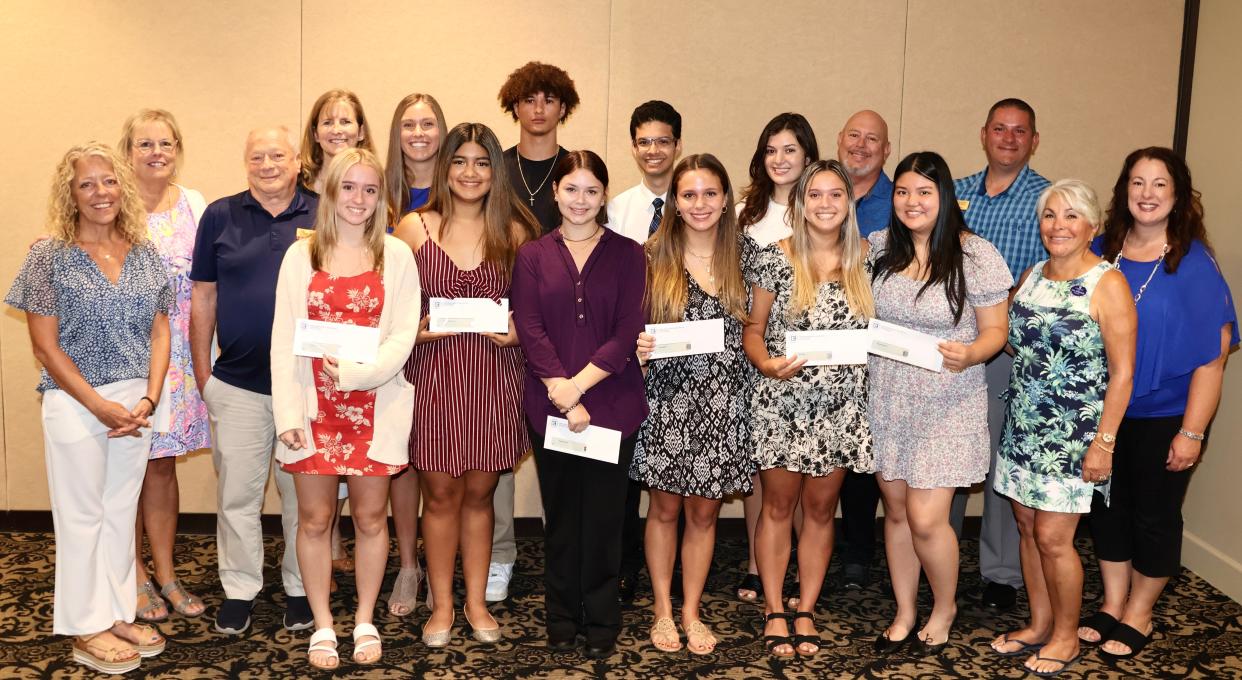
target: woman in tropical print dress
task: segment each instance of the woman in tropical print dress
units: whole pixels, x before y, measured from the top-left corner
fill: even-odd
[[[992,643],[993,650],[1005,656],[1026,656],[1025,669],[1039,674],[1060,672],[1079,656],[1077,625],[1081,605],[1083,568],[1072,541],[1080,518],[1091,510],[1093,490],[1106,494],[1116,433],[1126,409],[1132,386],[1137,325],[1134,303],[1124,277],[1089,249],[1102,213],[1093,190],[1078,180],[1061,180],[1044,191],[1037,204],[1041,237],[1051,257],[1023,273],[1010,306],[1008,340],[1015,356],[994,485],[995,491],[1011,498],[1021,538],[1020,552],[1031,617],[1023,628],[1000,635]]]

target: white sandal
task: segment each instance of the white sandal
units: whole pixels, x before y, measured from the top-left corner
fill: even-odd
[[[310,638],[308,649],[308,661],[312,667],[323,670],[333,670],[339,667],[339,655],[337,649],[337,637],[333,628],[320,628]],[[315,663],[310,656],[313,652],[327,655],[329,659],[336,662],[331,665],[323,665]],[[331,642],[331,646],[326,645]]]
[[[368,665],[376,663],[382,658],[382,644],[379,633],[375,626],[370,623],[357,623],[354,628],[352,635],[354,643],[352,658],[354,662],[360,665]],[[359,660],[359,652],[377,646],[381,646],[381,652],[373,659],[363,661]],[[366,638],[367,637],[373,638],[359,643],[359,638]]]

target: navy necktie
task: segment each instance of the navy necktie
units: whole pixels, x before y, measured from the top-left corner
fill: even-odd
[[[664,198],[658,197],[653,200],[654,213],[649,226],[649,235],[653,235],[659,226],[662,216],[662,207],[664,203]]]

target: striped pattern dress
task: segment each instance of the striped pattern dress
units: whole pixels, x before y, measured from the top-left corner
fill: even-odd
[[[530,447],[522,410],[524,362],[520,347],[499,348],[481,334],[464,333],[416,345],[405,367],[405,376],[416,389],[414,420],[410,441],[411,463],[415,470],[445,472],[457,478],[467,470],[500,471],[511,469]],[[415,254],[422,290],[422,316],[428,315],[430,298],[486,297],[496,300],[509,296],[509,280],[495,263],[486,261],[473,270],[461,271],[440,246],[429,237]]]

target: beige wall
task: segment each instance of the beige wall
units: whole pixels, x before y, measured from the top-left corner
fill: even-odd
[[[739,188],[745,185],[747,163],[763,124],[779,111],[799,110],[815,125],[823,155],[835,155],[835,133],[853,110],[873,107],[888,119],[894,146],[890,170],[904,153],[929,147],[941,151],[960,175],[983,166],[977,135],[988,106],[1000,97],[1021,96],[1037,107],[1043,140],[1034,166],[1048,176],[1075,175],[1106,188],[1126,149],[1171,141],[1182,8],[1180,0],[1104,0],[1092,3],[949,0],[852,2],[809,0],[756,3],[746,0],[539,0],[481,3],[384,1],[348,5],[320,0],[180,2],[31,0],[8,2],[0,16],[0,79],[15,93],[11,162],[0,167],[0,200],[9,212],[0,255],[0,281],[11,282],[30,239],[41,231],[47,179],[63,149],[85,139],[116,140],[123,117],[142,106],[173,110],[182,124],[188,155],[183,180],[212,199],[242,189],[241,143],[247,128],[270,122],[299,127],[310,104],[326,88],[347,87],[361,95],[382,149],[394,104],[409,91],[435,93],[451,123],[475,119],[493,126],[505,146],[516,143],[516,126],[499,109],[495,94],[508,71],[533,58],[559,64],[573,75],[583,102],[560,136],[565,147],[603,150],[619,192],[639,177],[629,157],[628,120],[632,107],[649,98],[666,98],[684,114],[686,152],[712,151],[722,158]],[[0,320],[0,392],[4,410],[0,508],[47,509],[34,365],[23,320],[9,309]],[[198,454],[180,466],[184,511],[212,512],[214,481],[208,457]],[[530,464],[519,470],[518,515],[538,515],[537,491]]]
[[[1236,132],[1237,119],[1242,107],[1242,87],[1235,72],[1240,61],[1236,37],[1242,33],[1242,4],[1229,0],[1206,0],[1201,4],[1187,157],[1198,189],[1202,192],[1209,235],[1215,247],[1218,262],[1236,297],[1242,286],[1242,234],[1237,227],[1236,216],[1242,213],[1242,194],[1237,190],[1238,162],[1242,155],[1242,136]],[[1238,481],[1242,479],[1242,459],[1237,454],[1237,443],[1242,440],[1242,421],[1237,417],[1242,407],[1242,380],[1235,355],[1226,375],[1223,392],[1210,443],[1191,484],[1185,505],[1184,564],[1234,598],[1242,602],[1242,503],[1238,502]]]

